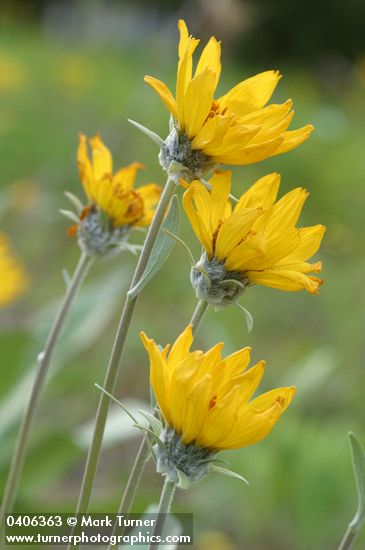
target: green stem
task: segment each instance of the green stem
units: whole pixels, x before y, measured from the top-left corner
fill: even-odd
[[[119,515],[128,515],[131,511],[135,499],[136,493],[139,487],[145,467],[149,457],[150,452],[148,444],[145,438],[143,436],[139,448],[122,497],[118,512]],[[207,309],[208,303],[200,300],[197,304],[190,321],[193,326],[193,333],[195,334]],[[124,535],[124,528],[118,530],[118,535]],[[110,545],[108,549],[112,549]]]
[[[353,528],[351,525],[349,525],[342,541],[340,545],[338,550],[349,550],[351,549],[356,538],[358,534],[358,530]]]
[[[193,333],[195,334],[197,331],[199,327],[201,321],[206,311],[208,306],[208,302],[201,300],[197,303],[197,305],[191,318],[190,322],[193,326]]]
[[[153,533],[154,539],[161,536],[166,518],[166,514],[169,513],[175,492],[176,488],[176,483],[166,478],[161,495],[158,511],[154,528]],[[148,550],[157,550],[159,547],[159,543],[151,543],[148,548]]]
[[[17,490],[22,472],[30,433],[42,391],[51,362],[54,350],[67,314],[70,308],[86,274],[92,262],[92,258],[84,254],[82,254],[75,270],[53,324],[43,351],[38,355],[37,368],[28,403],[24,412],[19,429],[14,453],[11,461],[10,468],[5,488],[0,515],[0,537],[3,528],[3,524],[5,513],[11,513],[13,508]]]
[[[88,455],[77,507],[77,513],[86,513],[88,510],[97,470],[103,439],[104,433],[110,402],[109,396],[101,392],[96,418],[93,436]],[[117,331],[109,363],[103,385],[106,392],[113,393],[115,384],[121,364],[129,328],[132,320],[138,297],[138,295],[134,298],[126,297],[124,307]],[[147,234],[136,268],[130,287],[131,290],[138,282],[143,274],[150,256],[164,218],[165,213],[175,190],[177,184],[175,180],[169,177],[166,184]]]
[[[131,511],[140,482],[147,462],[150,454],[150,450],[145,438],[143,436],[131,471],[126,485],[118,511],[118,515],[122,515],[127,516]],[[118,528],[116,523],[113,530],[113,535],[123,536],[125,531],[125,526]],[[110,550],[115,546],[111,545],[107,548]]]

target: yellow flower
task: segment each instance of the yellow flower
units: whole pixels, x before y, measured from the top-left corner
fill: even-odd
[[[280,200],[276,201],[280,183],[280,175],[275,173],[267,175],[260,179],[241,196],[233,211],[229,198],[231,186],[231,172],[217,171],[210,181],[212,188],[210,192],[200,181],[194,181],[184,194],[183,200],[184,208],[194,231],[205,251],[195,273],[195,288],[198,293],[202,282],[210,277],[213,286],[235,293],[232,285],[236,280],[237,286],[235,290],[239,293],[248,285],[254,283],[288,291],[295,291],[304,289],[313,294],[317,293],[322,280],[317,277],[307,274],[321,272],[321,262],[307,263],[308,259],[317,252],[326,228],[322,225],[299,228],[295,227],[309,192],[299,187],[284,195]],[[219,291],[213,287],[207,290],[211,293]]]
[[[183,163],[199,178],[199,172],[196,168],[197,164],[210,163],[223,163],[237,165],[250,164],[291,150],[306,140],[314,127],[308,125],[293,131],[287,131],[294,115],[291,99],[284,103],[267,105],[281,77],[278,71],[271,70],[256,75],[241,82],[220,98],[214,100],[214,94],[219,80],[221,69],[220,55],[221,51],[220,44],[213,36],[204,48],[193,75],[192,68],[192,58],[199,41],[189,35],[185,22],[181,19],[178,24],[180,32],[179,55],[176,89],[176,98],[162,81],[150,76],[145,76],[145,81],[155,90],[172,114],[180,140],[173,153],[171,143],[169,143],[166,162],[173,160]]]
[[[133,188],[137,171],[143,167],[141,163],[135,162],[119,170],[113,174],[112,156],[109,150],[98,135],[89,140],[92,153],[92,159],[89,158],[86,136],[81,133],[77,156],[80,178],[91,207],[96,205],[109,217],[115,227],[120,226],[146,226],[150,224],[154,213],[154,208],[158,201],[161,193],[161,187],[154,183],[150,183],[137,189]]]
[[[23,268],[16,258],[13,255],[10,249],[9,239],[4,233],[0,233],[0,272],[1,276],[0,291],[0,307],[6,307],[18,297],[24,291],[28,284],[28,278]]]
[[[218,344],[206,352],[189,350],[193,341],[192,328],[190,324],[178,338],[170,350],[168,345],[163,350],[151,339],[141,332],[142,341],[149,355],[151,371],[150,381],[163,417],[169,429],[178,435],[185,447],[192,444],[196,447],[213,451],[239,448],[254,444],[267,436],[293,399],[295,392],[295,387],[285,387],[274,389],[251,399],[259,385],[264,372],[265,362],[261,361],[247,371],[250,360],[250,348],[244,348],[223,359],[221,355],[223,343]]]

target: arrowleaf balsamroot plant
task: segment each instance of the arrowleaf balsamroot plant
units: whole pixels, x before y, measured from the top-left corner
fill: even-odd
[[[169,511],[176,487],[186,488],[212,471],[244,480],[241,476],[217,465],[217,452],[253,445],[268,436],[292,401],[296,391],[293,386],[276,388],[254,397],[266,368],[263,360],[249,368],[251,350],[247,347],[222,358],[223,342],[205,351],[191,349],[195,333],[209,304],[219,308],[235,302],[249,286],[256,284],[286,291],[306,290],[309,294],[318,294],[322,280],[317,276],[323,264],[310,259],[318,252],[326,227],[320,224],[308,227],[296,226],[309,192],[299,186],[278,199],[280,175],[276,173],[263,176],[244,192],[233,207],[231,201],[231,172],[218,170],[219,164],[246,165],[290,151],[308,139],[313,129],[310,124],[295,130],[289,130],[294,114],[291,99],[281,104],[269,103],[281,76],[278,71],[269,70],[242,81],[222,96],[214,98],[221,72],[221,46],[214,36],[209,39],[193,71],[193,55],[200,41],[190,36],[185,21],[180,20],[178,26],[180,32],[179,53],[175,96],[159,79],[146,75],[145,80],[157,93],[170,111],[170,133],[165,140],[138,124],[160,147],[159,162],[168,175],[165,188],[151,182],[135,188],[137,173],[144,166],[137,161],[114,172],[111,153],[98,134],[90,139],[80,133],[77,159],[80,177],[87,199],[86,205],[69,193],[77,212],[61,211],[74,222],[68,233],[77,236],[82,254],[52,327],[43,352],[39,356],[37,373],[21,425],[5,491],[0,522],[12,509],[23,466],[31,427],[54,350],[67,313],[94,258],[139,248],[128,242],[132,229],[147,228],[147,233],[125,301],[106,372],[76,511],[88,512],[99,461],[110,401],[115,387],[138,297],[141,291],[163,263],[171,249],[164,241],[175,238],[178,242],[178,198],[173,194],[179,185],[185,188],[182,202],[188,219],[203,248],[200,260],[191,268],[191,282],[198,300],[191,321],[172,346],[161,347],[142,331],[141,338],[149,357],[151,390],[156,399],[151,413],[142,413],[151,426],[138,425],[145,433],[118,512],[129,514],[149,455],[156,459],[156,470],[166,478],[153,535],[161,534],[165,513]],[[9,251],[7,238],[0,233],[0,307],[4,307],[24,291],[28,277]],[[364,519],[364,454],[357,443],[353,448],[359,499],[358,511],[340,547],[349,549]],[[201,178],[213,173],[208,182]],[[158,548],[158,542],[148,548]],[[172,218],[177,224],[168,225]]]

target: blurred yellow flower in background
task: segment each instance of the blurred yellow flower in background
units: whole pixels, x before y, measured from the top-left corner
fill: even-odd
[[[16,298],[22,294],[28,285],[29,282],[27,274],[21,264],[11,251],[9,240],[6,234],[0,232],[0,307],[5,307],[11,304]]]
[[[24,62],[12,55],[5,51],[0,51],[0,90],[8,91],[12,91],[20,89],[24,86],[27,78],[27,68]]]
[[[145,76],[145,81],[155,90],[172,114],[180,138],[179,151],[169,158],[183,163],[194,171],[197,160],[197,152],[206,157],[206,162],[242,165],[253,163],[289,151],[302,143],[309,137],[313,127],[308,125],[293,131],[287,131],[294,115],[291,99],[284,103],[267,105],[281,77],[278,71],[271,70],[256,75],[241,82],[220,98],[214,100],[214,94],[220,77],[221,69],[220,55],[221,51],[220,43],[212,36],[202,52],[193,77],[192,62],[193,54],[200,41],[189,35],[185,22],[181,19],[178,24],[180,32],[179,55],[176,89],[176,98],[162,81],[150,76]]]
[[[92,159],[89,158],[86,136],[81,133],[77,156],[80,178],[89,201],[89,207],[97,206],[111,219],[114,226],[146,226],[150,224],[154,213],[154,209],[159,199],[161,192],[161,187],[154,183],[150,183],[137,189],[133,188],[137,172],[144,165],[135,162],[119,170],[113,174],[112,156],[109,150],[98,135],[89,140],[92,153]]]
[[[267,436],[293,399],[295,392],[295,387],[285,387],[274,389],[250,400],[259,385],[264,372],[265,362],[261,361],[247,371],[250,360],[250,348],[244,348],[223,359],[221,355],[223,343],[218,344],[206,352],[190,350],[193,340],[192,328],[190,324],[178,338],[170,350],[168,345],[163,350],[151,339],[141,332],[142,340],[150,359],[150,381],[160,409],[168,427],[174,431],[185,446],[192,444],[196,447],[213,451],[241,448],[256,443]]]
[[[60,82],[60,91],[71,94],[72,95],[81,98],[86,91],[92,88],[96,80],[96,74],[92,58],[85,55],[74,53],[63,55],[58,61],[55,76],[56,80]]]
[[[317,277],[307,274],[321,272],[321,262],[308,263],[307,260],[317,252],[326,228],[322,225],[298,228],[296,225],[305,201],[309,193],[301,187],[295,188],[277,201],[277,196],[280,184],[280,175],[275,173],[262,177],[243,194],[233,210],[229,198],[231,187],[231,171],[217,171],[210,180],[211,192],[198,179],[192,183],[184,194],[183,201],[184,208],[194,231],[205,250],[202,258],[195,268],[195,289],[199,294],[200,284],[205,277],[216,278],[218,285],[236,281],[241,290],[253,283],[288,291],[297,291],[303,289],[315,295],[323,281]],[[209,296],[199,296],[209,302]]]
[[[217,531],[203,531],[198,537],[196,549],[199,550],[236,550],[236,547],[233,542],[225,533]]]

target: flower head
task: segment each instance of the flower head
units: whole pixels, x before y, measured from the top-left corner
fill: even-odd
[[[235,449],[254,444],[267,436],[290,403],[295,393],[295,387],[285,387],[274,389],[251,400],[264,374],[265,362],[261,361],[247,371],[250,360],[250,348],[244,348],[223,359],[221,355],[223,344],[218,344],[206,352],[189,350],[193,341],[192,328],[190,324],[178,338],[170,350],[168,346],[162,349],[142,332],[141,337],[150,359],[150,381],[166,426],[163,435],[164,450],[159,451],[159,467],[161,472],[173,476],[174,468],[182,470],[186,475],[197,479],[206,473],[209,468],[209,460],[218,450]]]
[[[92,154],[92,158],[89,157],[87,138],[81,133],[77,156],[80,178],[88,199],[88,206],[81,212],[80,223],[77,228],[80,244],[88,252],[95,254],[104,254],[108,251],[117,249],[132,227],[141,227],[150,225],[154,212],[154,208],[158,201],[161,193],[161,187],[154,183],[150,183],[137,189],[133,188],[136,175],[139,169],[143,168],[142,164],[135,162],[113,173],[112,155],[98,135],[89,140]]]
[[[192,271],[192,283],[199,297],[217,305],[223,305],[238,296],[246,286],[254,283],[288,291],[306,290],[314,295],[322,282],[318,277],[308,274],[312,272],[316,273],[321,270],[321,262],[307,263],[308,259],[317,252],[326,228],[322,225],[299,228],[295,227],[309,192],[299,187],[284,195],[280,200],[276,201],[281,175],[274,173],[260,179],[243,194],[233,210],[229,198],[231,186],[231,172],[215,172],[210,182],[211,192],[199,181],[194,181],[185,193],[183,200],[184,208],[193,229],[204,249],[203,255],[200,261]]]
[[[179,56],[175,97],[163,82],[151,76],[146,76],[145,80],[157,93],[170,111],[173,118],[172,131],[160,156],[161,164],[167,169],[171,161],[182,163],[186,168],[186,176],[190,170],[192,177],[199,177],[218,163],[241,165],[254,163],[269,157],[289,151],[304,142],[309,136],[313,128],[310,124],[294,131],[287,131],[294,115],[291,99],[284,103],[267,105],[281,77],[278,71],[267,71],[242,81],[221,97],[214,99],[214,95],[221,73],[220,44],[214,37],[210,38],[201,55],[193,75],[193,54],[199,43],[197,39],[190,36],[185,22],[181,19],[178,24],[180,33]]]
[[[28,277],[23,268],[16,258],[13,255],[10,249],[9,239],[4,233],[0,233],[0,272],[1,276],[0,291],[0,307],[6,307],[18,297],[24,291],[28,284]]]

